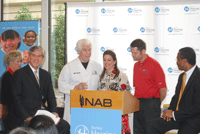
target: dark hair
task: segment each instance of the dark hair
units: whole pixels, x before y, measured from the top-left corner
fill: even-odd
[[[58,134],[58,132],[53,120],[49,117],[44,115],[36,115],[38,116],[34,116],[31,120],[28,126],[28,127],[32,128],[36,131],[37,131],[38,134],[47,134],[45,133],[50,134]]]
[[[109,50],[107,50],[103,53],[103,57],[106,55],[110,55],[114,61],[116,61],[115,65],[114,66],[116,73],[114,77],[114,78],[118,77],[120,72],[117,66],[117,60],[116,55],[113,51]],[[100,76],[100,81],[101,81],[105,74],[106,68],[105,70],[105,66],[103,70],[103,71]]]
[[[146,43],[141,39],[136,39],[133,41],[132,42],[130,45],[130,47],[137,47],[137,49],[141,52],[144,48],[146,51]]]
[[[9,134],[37,134],[36,131],[35,132],[32,128],[24,127],[18,127],[9,132]]]
[[[194,50],[190,47],[185,47],[183,48],[182,48],[179,50],[180,54],[180,58],[183,59],[187,59],[188,63],[192,65],[195,65],[196,63],[196,54]]]
[[[25,31],[24,37],[26,38],[28,32],[33,32],[35,35],[36,38],[37,34],[35,31],[31,30],[30,30],[26,32]]]
[[[15,38],[19,38],[20,37],[19,33],[13,30],[7,30],[2,33],[2,37],[1,37],[3,41],[6,41],[8,39],[14,40]],[[21,40],[18,44],[17,49],[20,47],[21,43]]]

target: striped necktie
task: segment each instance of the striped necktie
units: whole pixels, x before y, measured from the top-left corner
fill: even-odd
[[[179,103],[185,88],[186,83],[185,85],[186,77],[186,73],[184,73],[182,80],[181,90],[180,91],[179,98],[177,103],[176,110],[177,112],[179,109]]]
[[[35,73],[34,74],[38,84],[40,87],[39,79],[37,74],[37,70],[33,72]]]

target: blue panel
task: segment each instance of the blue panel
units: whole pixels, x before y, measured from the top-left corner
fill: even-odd
[[[116,110],[98,109],[79,108],[71,108],[71,134],[121,134],[121,110]]]

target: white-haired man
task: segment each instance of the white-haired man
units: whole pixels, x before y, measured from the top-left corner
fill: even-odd
[[[64,66],[60,74],[58,82],[58,87],[59,91],[65,94],[65,106],[64,119],[70,123],[70,90],[74,89],[79,90],[97,90],[98,86],[99,75],[101,74],[102,70],[102,68],[100,64],[90,60],[91,54],[91,42],[87,39],[81,39],[76,43],[77,53],[79,54],[78,58],[75,59]]]

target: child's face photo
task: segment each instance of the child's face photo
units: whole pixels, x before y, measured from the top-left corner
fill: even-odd
[[[33,32],[31,31],[27,33],[25,39],[27,45],[30,46],[31,46],[35,43],[36,39],[36,34]]]
[[[26,63],[28,62],[29,55],[29,52],[30,51],[27,50],[23,51],[23,61],[21,62]]]
[[[12,39],[8,39],[5,41],[1,39],[0,42],[0,43],[2,46],[3,51],[7,53],[8,52],[11,50],[17,50],[18,49],[17,46],[18,48],[18,43],[22,41],[21,40],[20,37],[16,38],[18,37],[14,38],[12,41]]]

